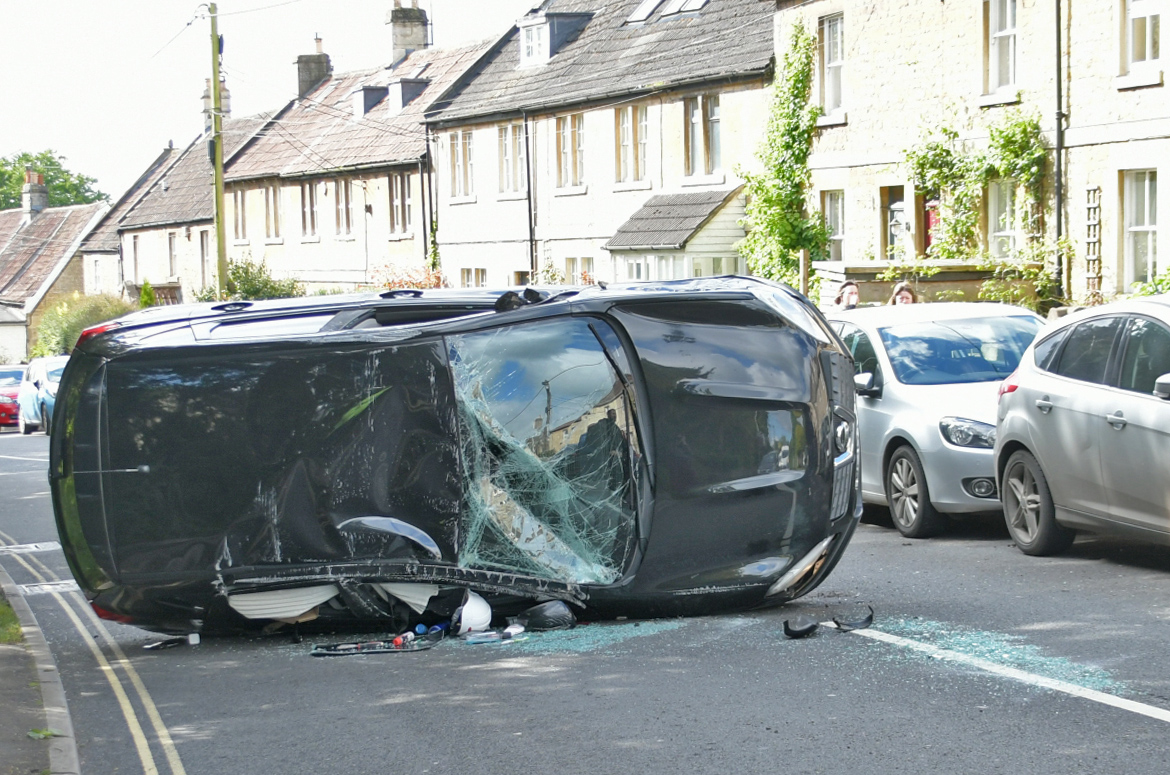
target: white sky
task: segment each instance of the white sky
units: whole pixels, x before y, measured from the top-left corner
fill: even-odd
[[[67,170],[97,178],[96,187],[116,200],[171,140],[180,149],[197,137],[203,128],[201,96],[212,69],[210,27],[205,5],[189,0],[0,0],[0,37],[8,70],[0,82],[0,157],[51,149],[64,157]],[[296,56],[315,52],[313,37],[319,35],[337,73],[391,63],[390,29],[384,22],[394,0],[223,0],[217,3],[219,31],[224,37],[224,67],[235,117],[277,109],[296,96]],[[419,0],[432,21],[435,46],[450,47],[499,36],[540,0]]]

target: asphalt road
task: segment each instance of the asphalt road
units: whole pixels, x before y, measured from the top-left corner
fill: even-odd
[[[1170,766],[1170,670],[1170,549],[1081,536],[1065,557],[1029,558],[1016,551],[999,520],[968,520],[940,538],[911,542],[880,521],[861,525],[841,564],[819,590],[784,609],[701,618],[591,624],[569,632],[536,634],[512,645],[469,645],[450,640],[427,652],[322,659],[310,657],[311,640],[295,644],[290,637],[218,639],[162,650],[143,650],[160,636],[93,618],[76,592],[28,588],[26,597],[51,645],[65,686],[84,775],[124,774],[481,773],[489,770],[528,773],[677,772],[906,773],[1165,773]],[[46,479],[47,439],[0,434],[0,543],[9,546],[56,540]],[[16,554],[0,547],[0,564],[21,586],[70,578],[59,549]],[[873,629],[845,633],[824,626],[806,640],[785,639],[782,622],[801,616],[850,620],[866,613],[869,605],[877,612]]]

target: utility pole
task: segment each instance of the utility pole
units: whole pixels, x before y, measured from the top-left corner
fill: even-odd
[[[218,293],[221,298],[226,290],[228,271],[224,217],[224,179],[222,129],[221,79],[220,68],[222,52],[222,40],[218,34],[217,21],[217,3],[209,3],[212,51],[211,112],[211,136],[209,140],[212,150],[212,161],[214,173],[214,219],[217,255],[217,282]]]

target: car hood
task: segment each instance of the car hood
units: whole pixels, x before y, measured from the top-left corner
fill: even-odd
[[[934,385],[898,385],[898,393],[907,401],[923,412],[933,412],[940,418],[946,416],[954,416],[995,425],[997,408],[998,392],[1001,380],[987,382]]]

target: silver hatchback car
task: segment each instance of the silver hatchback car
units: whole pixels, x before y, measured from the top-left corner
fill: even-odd
[[[1044,321],[1031,311],[1010,305],[975,303],[933,303],[863,308],[826,314],[853,356],[858,392],[858,424],[863,498],[866,502],[889,505],[894,524],[904,536],[918,538],[933,535],[945,526],[944,514],[991,512],[999,510],[991,450],[995,441],[995,400],[1000,381],[1011,374]]]
[[[1027,555],[1048,555],[1066,550],[1079,530],[1119,532],[1162,544],[1170,544],[1170,491],[1162,467],[1170,457],[1170,294],[1091,308],[1069,316],[1043,331],[1023,358],[1017,371],[1002,384],[999,398],[995,458],[1008,528],[1016,545]]]

